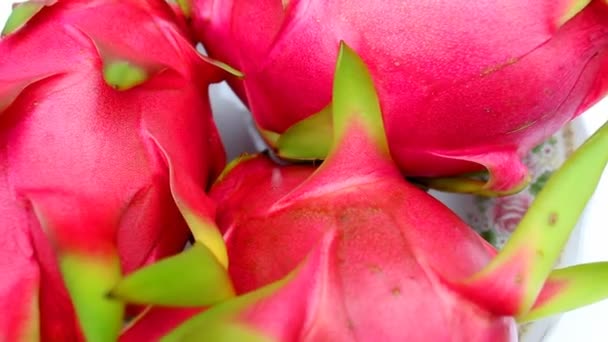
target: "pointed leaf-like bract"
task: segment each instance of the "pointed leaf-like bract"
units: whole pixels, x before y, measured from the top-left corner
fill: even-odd
[[[517,317],[518,321],[523,322],[535,320],[562,312],[572,310],[608,298],[608,285],[602,279],[608,279],[608,262],[597,262],[586,264],[578,265],[556,270],[551,273],[534,305],[529,312]]]
[[[226,270],[203,244],[195,243],[192,247],[177,255],[165,259],[141,269],[121,280],[110,292],[111,297],[131,303],[152,305],[193,307],[211,305],[229,298],[235,294]]]
[[[585,8],[593,0],[570,0],[571,2],[567,8],[566,7],[566,12],[559,18],[558,25],[561,26],[563,25],[575,16]]]
[[[192,13],[192,5],[191,0],[175,0],[183,14],[186,18],[190,18]]]
[[[208,63],[221,70],[229,75],[239,78],[245,77],[244,76],[244,74],[240,71],[229,65],[223,62],[209,57],[204,55],[199,55],[199,57],[207,63]]]
[[[147,80],[149,76],[145,69],[126,61],[112,61],[104,63],[103,72],[104,80],[112,87],[118,90],[127,90],[143,83]]]
[[[526,174],[519,183],[519,185],[510,184],[512,185],[505,190],[498,190],[492,187],[492,180],[486,181],[473,178],[467,178],[466,176],[450,177],[428,178],[415,178],[416,182],[420,183],[426,187],[440,191],[458,193],[471,194],[488,197],[505,196],[515,194],[523,190],[529,184],[530,176]]]
[[[217,305],[191,318],[163,337],[162,342],[174,342],[183,341],[194,334],[198,331],[203,331],[217,325],[222,325],[231,320],[240,312],[249,306],[272,295],[283,287],[295,276],[296,270],[285,277],[275,282],[251,292],[231,299]]]
[[[170,186],[173,197],[175,202],[197,242],[201,243],[211,251],[221,265],[228,268],[228,257],[223,238],[215,225],[208,217],[210,209],[212,205],[206,197],[201,195],[196,197],[185,191],[186,185],[191,186],[186,189],[194,193],[203,190],[193,187],[193,184],[188,184],[189,179],[184,174],[184,177],[177,177],[176,174],[180,169],[175,167],[173,158],[167,149],[162,146],[161,142],[152,132],[148,132],[159,152],[165,156],[169,168]],[[184,194],[188,194],[189,198],[184,197]],[[196,204],[196,208],[191,206]]]
[[[5,25],[0,34],[0,36],[5,36],[17,31],[22,27],[46,5],[42,2],[36,1],[28,1],[22,3],[16,4],[11,13],[5,24]]]
[[[522,162],[517,149],[513,147],[507,148],[495,148],[490,151],[485,151],[481,153],[461,153],[458,155],[452,155],[444,153],[435,153],[435,155],[456,160],[467,161],[483,165],[488,175],[488,180],[483,180],[474,178],[467,175],[463,175],[448,177],[418,178],[417,181],[428,187],[441,191],[463,193],[467,193],[490,197],[501,196],[517,193],[526,187],[530,181],[530,176],[526,165]]]
[[[92,342],[102,342],[116,340],[123,323],[124,304],[106,297],[107,292],[120,278],[120,261],[117,255],[113,258],[94,259],[89,256],[65,253],[59,256],[59,264],[63,277],[73,302],[86,339]]]
[[[112,341],[117,338],[122,327],[124,315],[124,304],[107,298],[106,294],[118,282],[122,275],[121,259],[113,241],[111,231],[113,218],[106,207],[99,205],[98,199],[91,199],[81,196],[41,190],[42,191],[28,191],[26,195],[30,200],[34,215],[51,244],[56,255],[60,272],[73,304],[83,334],[87,341],[96,342]],[[97,229],[83,230],[92,227]]]
[[[290,159],[298,159],[319,160],[323,159],[328,155],[332,140],[333,132],[331,111],[331,107],[327,107],[319,112],[305,119],[290,127],[287,131],[280,135],[274,144],[276,146],[278,154],[281,158]]]
[[[388,145],[378,98],[373,81],[366,65],[357,54],[343,42],[341,41],[337,62],[333,86],[332,104],[334,137],[333,150],[339,147],[353,120],[361,120],[364,128],[378,149],[385,155],[389,155]]]
[[[548,181],[533,203],[504,248],[490,264],[468,281],[473,296],[485,296],[482,300],[490,302],[507,299],[514,303],[513,311],[505,314],[521,315],[526,313],[533,305],[587,203],[594,191],[600,179],[604,168],[608,162],[608,123],[603,126],[580,147]],[[482,287],[489,287],[492,283],[495,291],[481,291]]]
[[[202,329],[193,329],[183,336],[179,338],[179,342],[198,342],[202,341],[225,342],[272,342],[274,340],[251,328],[243,324],[232,323],[223,321],[218,321],[213,324],[207,325]],[[165,342],[172,341],[172,338],[164,338],[160,341]]]

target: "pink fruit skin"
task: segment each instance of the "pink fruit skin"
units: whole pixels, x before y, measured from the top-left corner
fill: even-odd
[[[415,176],[443,176],[478,170],[481,163],[493,173],[495,190],[513,188],[522,181],[526,171],[520,160],[520,156],[604,96],[608,87],[608,3],[603,0],[594,0],[576,16],[562,24],[575,1],[444,1],[268,0],[251,1],[243,0],[194,0],[193,20],[195,30],[211,55],[230,64],[245,73],[245,79],[232,81],[233,87],[250,108],[257,123],[263,129],[281,133],[294,124],[327,106],[331,99],[331,83],[338,44],[342,39],[357,52],[369,66],[378,91],[392,155],[404,174]]]
[[[58,269],[56,250],[99,256],[118,251],[124,273],[182,250],[189,231],[175,200],[196,215],[208,215],[213,209],[204,193],[210,178],[215,177],[224,164],[224,152],[211,119],[207,90],[208,84],[218,76],[216,71],[200,59],[176,22],[174,13],[164,2],[141,0],[51,1],[21,29],[0,39],[0,228],[3,238],[0,243],[2,281],[0,285],[0,341],[21,341],[38,328],[42,341],[74,341],[82,339],[72,305]],[[111,57],[127,60],[153,71],[143,84],[120,92],[103,80],[102,64]]]
[[[229,271],[238,293],[245,293],[283,278],[304,261],[287,285],[241,312],[241,319],[280,341],[508,341],[513,338],[514,322],[510,316],[489,309],[483,302],[469,300],[459,289],[450,285],[453,280],[467,278],[483,267],[497,252],[442,204],[421,190],[403,181],[396,167],[389,161],[377,155],[360,130],[354,129],[336,150],[335,154],[309,179],[315,168],[304,166],[279,166],[264,157],[257,157],[240,163],[211,188],[210,196],[218,203],[217,214],[218,225],[223,229],[230,259]],[[511,308],[500,308],[509,313]]]

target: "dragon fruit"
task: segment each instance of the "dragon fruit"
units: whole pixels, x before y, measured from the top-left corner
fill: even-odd
[[[123,304],[106,299],[106,295],[120,277],[144,265],[182,250],[192,230],[195,238],[215,254],[219,263],[226,265],[226,253],[221,236],[212,220],[213,206],[203,191],[224,166],[224,152],[210,114],[209,101],[205,95],[209,83],[223,77],[224,71],[199,56],[171,8],[162,1],[142,0],[45,0],[17,4],[3,31],[0,41],[0,226],[2,233],[0,271],[3,275],[0,284],[0,341],[113,341],[123,325]]]
[[[248,106],[268,142],[275,146],[281,156],[292,159],[323,159],[331,145],[331,80],[338,42],[344,39],[368,63],[379,93],[391,154],[403,173],[409,176],[438,177],[423,182],[440,189],[485,194],[510,193],[522,188],[528,178],[527,169],[521,162],[521,156],[603,96],[608,88],[608,3],[603,0],[515,1],[502,2],[490,1],[301,1],[194,0],[187,12],[192,16],[194,28],[210,55],[224,61],[242,71],[247,77],[232,80],[233,88]],[[476,180],[465,173],[489,170],[489,179]]]
[[[209,195],[218,202],[217,215],[218,225],[223,230],[230,261],[229,272],[238,297],[197,313],[185,308],[144,315],[124,334],[124,341],[139,341],[145,336],[164,341],[200,340],[253,341],[509,341],[516,338],[515,321],[535,319],[608,297],[608,286],[598,285],[589,288],[598,278],[608,275],[608,263],[587,264],[553,271],[553,265],[608,162],[608,125],[577,152],[548,182],[504,249],[499,253],[446,207],[422,190],[404,181],[397,167],[390,157],[379,105],[371,78],[362,60],[345,45],[341,45],[336,72],[332,103],[334,142],[330,155],[318,168],[302,165],[278,165],[265,156],[247,156],[230,164],[213,187]],[[168,263],[148,267],[123,280],[117,287],[149,284],[168,281]],[[193,273],[207,270],[190,267],[196,258],[183,257],[185,261],[171,265],[175,270],[188,268]],[[159,328],[157,322],[172,322]],[[182,278],[169,283],[183,284]],[[186,307],[188,303],[174,303]]]

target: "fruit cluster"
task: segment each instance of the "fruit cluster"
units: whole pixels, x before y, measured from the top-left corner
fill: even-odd
[[[521,160],[527,152],[608,93],[608,3],[604,0],[517,1],[199,0],[32,0],[15,4],[0,38],[0,255],[0,342],[61,341],[489,341],[516,341],[517,324],[587,305],[608,296],[608,261],[554,269],[557,260],[608,162],[608,123],[588,139],[546,183],[506,244],[499,252],[438,200],[427,194],[428,188],[487,196],[508,196],[526,187],[530,174]],[[249,109],[269,153],[243,155],[228,163],[211,112],[207,86],[226,80]],[[201,41],[209,55],[195,48]]]

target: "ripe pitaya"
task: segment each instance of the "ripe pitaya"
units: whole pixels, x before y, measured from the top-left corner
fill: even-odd
[[[229,270],[236,290],[241,296],[211,308],[187,321],[164,337],[163,341],[204,340],[281,341],[510,341],[515,337],[515,317],[525,320],[545,316],[608,296],[608,286],[595,286],[596,291],[590,293],[587,287],[595,282],[594,277],[608,276],[608,263],[582,265],[552,272],[552,267],[595,186],[608,159],[608,125],[575,155],[547,184],[503,251],[498,253],[446,207],[423,191],[403,181],[389,154],[379,107],[370,76],[363,63],[351,50],[343,46],[338,61],[332,103],[334,126],[334,146],[327,160],[317,169],[311,166],[280,166],[263,156],[248,157],[231,164],[212,189],[211,195],[218,203],[218,224],[224,231],[230,262]],[[168,327],[155,328],[161,312],[137,321],[125,341],[136,341],[138,333],[156,331],[165,335]],[[193,313],[179,310],[164,316],[173,323]],[[163,268],[159,263],[139,272],[155,273],[160,281]],[[204,272],[205,268],[199,270],[189,267],[190,272]]]
[[[113,341],[123,324],[123,308],[120,303],[106,299],[106,294],[121,276],[155,260],[178,252],[183,248],[192,230],[196,239],[208,246],[222,263],[226,264],[225,248],[221,236],[209,218],[213,208],[204,192],[209,182],[224,167],[224,152],[211,119],[207,90],[208,83],[220,78],[223,72],[200,57],[184,34],[172,10],[161,0],[45,0],[17,4],[0,38],[0,228],[2,232],[0,271],[2,278],[0,285],[0,341],[73,341],[85,338],[89,341]]]
[[[450,190],[481,193],[511,192],[521,187],[527,178],[527,171],[519,158],[527,151],[606,94],[608,86],[608,3],[604,0],[516,1],[364,1],[204,0],[194,0],[190,9],[196,31],[211,55],[236,67],[246,75],[245,79],[232,81],[233,87],[250,108],[257,123],[270,143],[276,147],[281,156],[298,159],[322,159],[331,145],[331,116],[328,105],[331,98],[331,80],[338,42],[344,39],[368,63],[378,90],[392,156],[404,174],[411,176],[434,177],[453,176],[486,168],[491,172],[489,183],[468,178],[431,181],[429,185]]]

